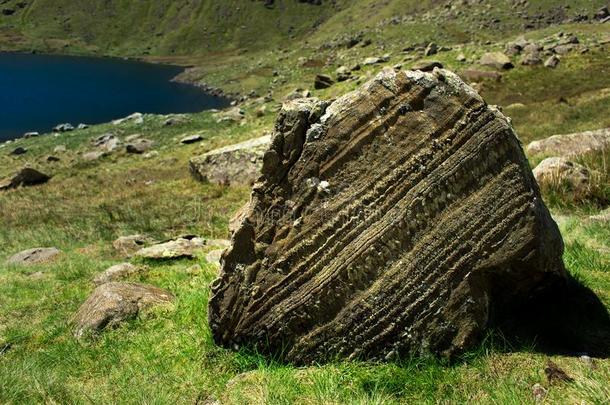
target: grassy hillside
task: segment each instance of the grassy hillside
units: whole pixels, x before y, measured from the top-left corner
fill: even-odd
[[[610,359],[581,359],[582,353],[558,354],[542,350],[533,342],[514,343],[494,330],[479,348],[453,364],[427,358],[404,359],[390,364],[343,362],[297,369],[248,352],[223,350],[213,343],[206,319],[209,285],[219,271],[201,255],[195,259],[157,263],[136,261],[150,270],[129,279],[164,287],[176,295],[176,303],[155,309],[100,335],[97,339],[78,341],[73,336],[70,318],[93,289],[92,276],[125,259],[112,250],[111,242],[120,236],[144,232],[160,240],[191,232],[206,238],[226,238],[229,218],[249,198],[249,188],[206,185],[193,181],[187,170],[189,158],[218,147],[262,135],[272,129],[275,114],[286,94],[297,88],[311,89],[314,96],[331,99],[354,88],[383,69],[400,65],[405,69],[418,61],[433,59],[460,73],[467,69],[492,70],[476,64],[483,53],[500,50],[520,36],[539,41],[556,37],[561,32],[575,34],[587,51],[565,54],[556,69],[521,65],[514,56],[515,69],[501,72],[501,80],[477,80],[476,87],[490,104],[498,104],[511,119],[523,143],[561,133],[610,127],[610,25],[570,22],[581,13],[590,16],[607,1],[489,0],[442,1],[438,0],[323,0],[321,7],[292,0],[276,0],[273,9],[266,8],[263,1],[237,0],[218,1],[30,0],[20,9],[17,0],[4,0],[0,8],[14,8],[14,14],[0,16],[0,49],[9,49],[133,56],[193,66],[183,77],[189,81],[210,83],[242,94],[257,93],[240,104],[246,115],[242,123],[219,122],[213,112],[188,114],[180,125],[164,126],[165,116],[145,115],[143,124],[104,124],[66,134],[18,140],[0,146],[0,178],[27,164],[54,176],[48,184],[0,193],[0,404],[36,403],[355,404],[471,403],[518,404],[538,402],[532,388],[538,383],[547,391],[540,403],[607,404],[610,397]],[[599,199],[574,202],[566,194],[545,192],[543,196],[561,230],[566,246],[564,260],[571,275],[593,291],[610,310],[610,236],[608,222],[592,219],[610,204],[610,168],[607,151],[580,161],[596,172]],[[83,154],[94,149],[90,140],[110,131],[122,140],[136,133],[154,141],[155,156],[129,155],[123,149],[95,161],[85,161]],[[64,252],[56,262],[27,268],[5,265],[5,259],[18,251],[39,246],[55,246]],[[386,55],[390,60],[354,71],[355,78],[322,90],[313,90],[313,77],[320,72],[334,76],[336,68],[361,63],[366,57]],[[548,383],[544,370],[549,359],[560,365],[575,381]],[[428,58],[416,46],[431,41],[446,49]],[[182,146],[178,140],[195,133],[204,134],[202,143]],[[11,157],[8,152],[19,145],[29,149],[25,155]],[[347,40],[360,35],[362,42],[348,48]],[[58,155],[60,162],[48,162],[48,155]],[[529,156],[532,165],[543,156]]]

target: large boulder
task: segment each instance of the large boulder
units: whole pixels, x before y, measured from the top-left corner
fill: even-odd
[[[265,153],[264,176],[254,187],[249,206],[232,238],[232,246],[224,253],[220,277],[213,283],[209,309],[209,323],[216,343],[229,348],[248,346],[298,364],[329,361],[338,357],[388,360],[422,352],[451,357],[476,346],[490,326],[512,313],[511,309],[554,281],[564,282],[567,276],[562,261],[563,243],[559,230],[545,206],[527,161],[508,119],[496,109],[487,106],[477,93],[449,71],[437,69],[432,73],[385,70],[361,88],[329,104],[311,98],[285,104],[279,115],[270,149]]]
[[[99,286],[81,306],[71,321],[75,326],[74,335],[79,338],[91,334],[99,333],[105,328],[117,326],[121,322],[135,317],[142,311],[155,305],[172,302],[175,298],[170,292],[156,287],[142,284],[130,283],[110,282]]]
[[[583,132],[564,135],[555,135],[544,139],[531,142],[527,147],[527,151],[529,155],[540,154],[553,155],[567,157],[584,155],[590,153],[600,152],[610,148],[610,128],[600,129],[600,130]]]
[[[227,185],[252,185],[260,175],[260,170],[262,166],[264,154],[270,143],[271,137],[267,135],[255,139],[210,151],[198,157],[192,158],[189,163],[190,172],[198,181]]]
[[[0,180],[0,190],[14,189],[20,187],[32,186],[36,185],[43,184],[49,181],[51,177],[33,168],[26,167],[23,168],[13,175],[7,178]]]

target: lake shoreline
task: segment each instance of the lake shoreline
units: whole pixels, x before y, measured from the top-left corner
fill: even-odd
[[[15,140],[29,132],[50,133],[55,126],[68,121],[75,126],[79,123],[98,124],[121,118],[138,111],[147,114],[186,114],[209,109],[220,109],[228,107],[235,100],[219,89],[181,79],[181,75],[189,68],[175,64],[163,63],[135,58],[12,51],[0,51],[0,61],[5,79],[3,85],[7,91],[1,99],[6,115],[0,133],[0,140]]]

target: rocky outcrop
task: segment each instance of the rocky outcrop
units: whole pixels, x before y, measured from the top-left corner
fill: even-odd
[[[156,287],[142,284],[110,282],[97,287],[88,299],[82,305],[71,321],[75,326],[74,335],[78,338],[91,334],[96,334],[109,327],[115,327],[123,321],[136,317],[142,311],[155,305],[172,302],[175,298],[170,292]]]
[[[263,156],[269,145],[271,139],[269,135],[261,137],[244,142],[211,151],[190,160],[189,167],[191,174],[199,181],[225,185],[252,185],[260,175],[260,170],[263,163]]]
[[[610,128],[607,128],[598,130],[564,135],[555,135],[544,139],[531,142],[527,147],[527,151],[529,155],[540,154],[553,155],[567,157],[584,155],[589,153],[600,152],[610,148]]]
[[[12,256],[7,260],[7,264],[12,265],[20,265],[27,266],[51,262],[57,258],[61,253],[61,251],[55,248],[33,248],[18,253]]]
[[[51,177],[33,168],[25,167],[13,175],[7,178],[0,181],[0,191],[4,190],[13,189],[20,187],[34,186],[35,185],[43,184],[49,181]]]
[[[488,327],[552,280],[566,278],[562,260],[563,243],[557,227],[543,203],[534,178],[508,119],[488,105],[453,73],[437,69],[432,73],[386,70],[359,89],[329,104],[315,99],[301,100],[285,104],[276,122],[272,143],[264,158],[263,178],[254,186],[250,203],[232,237],[232,246],[224,254],[220,277],[213,283],[208,320],[216,343],[231,348],[249,346],[298,364],[327,361],[338,357],[388,360],[418,353],[431,353],[450,357],[474,347]]]

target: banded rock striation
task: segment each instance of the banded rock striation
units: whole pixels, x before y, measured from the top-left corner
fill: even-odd
[[[388,361],[408,354],[431,353],[452,358],[477,344],[485,331],[515,304],[521,303],[552,283],[567,277],[562,260],[563,240],[542,199],[522,149],[506,116],[486,105],[479,95],[448,70],[435,69],[432,73],[385,70],[359,89],[329,104],[315,99],[302,99],[285,104],[277,120],[270,149],[265,153],[261,179],[255,184],[250,201],[232,237],[232,246],[224,253],[221,274],[213,284],[208,319],[216,342],[227,347],[249,346],[296,364],[327,361],[340,357]]]

